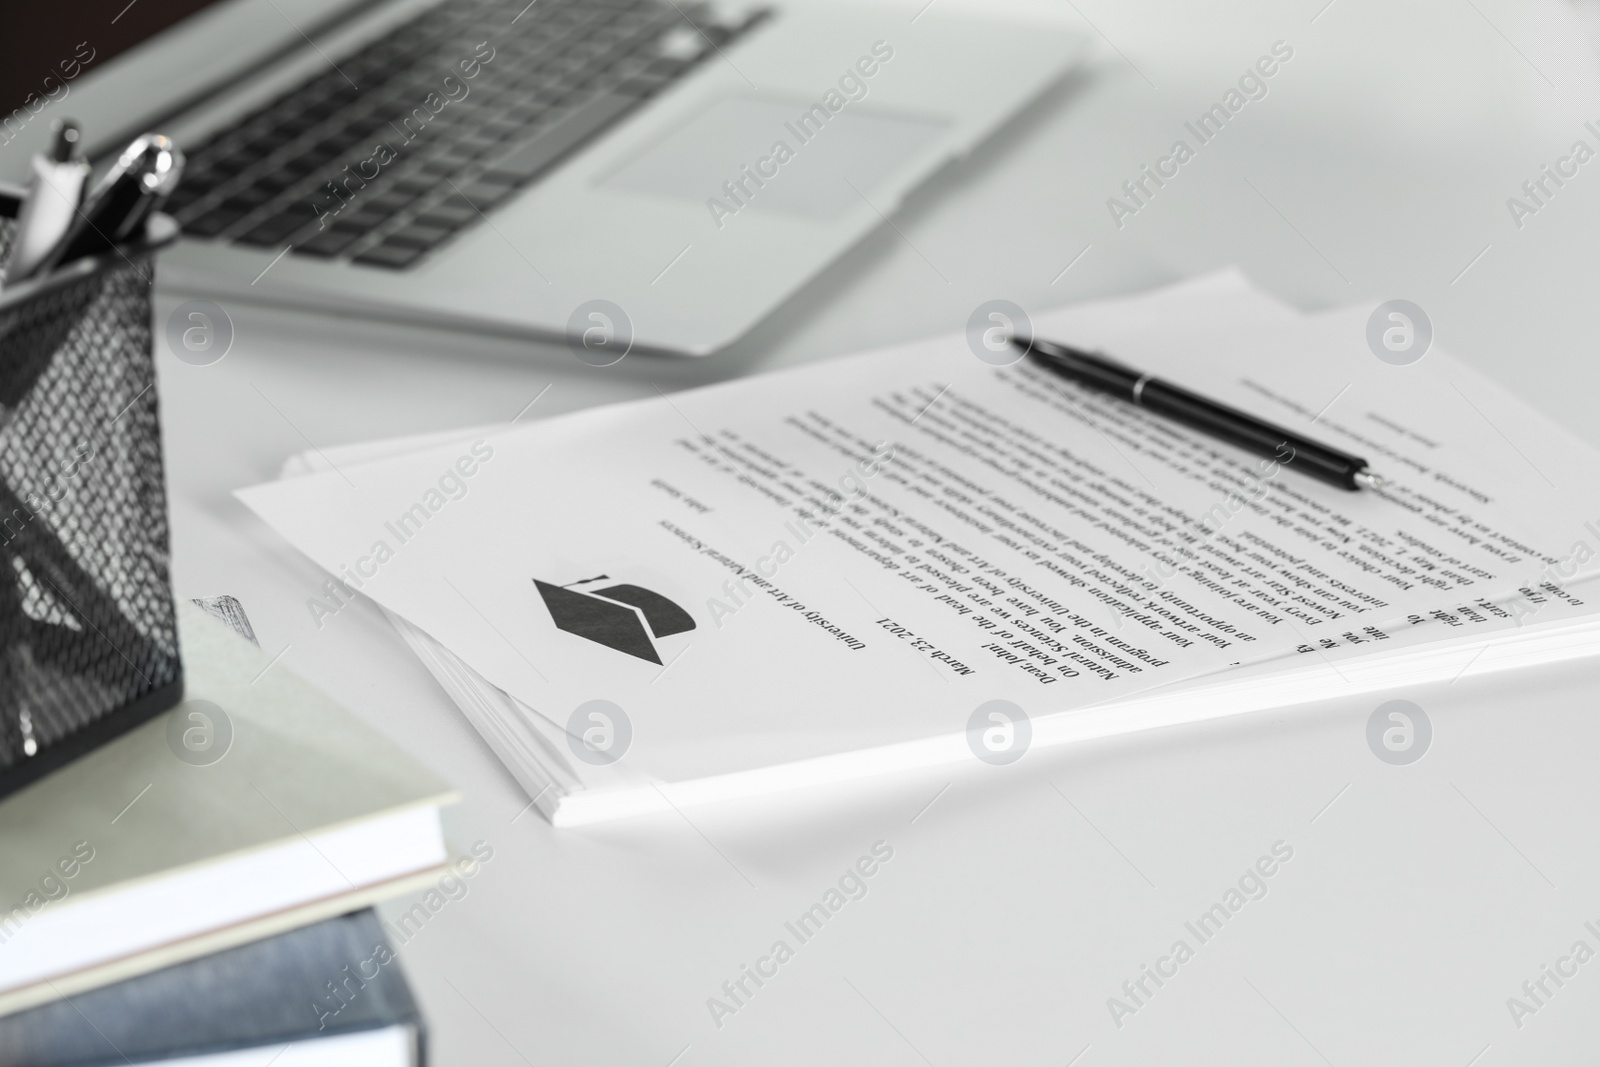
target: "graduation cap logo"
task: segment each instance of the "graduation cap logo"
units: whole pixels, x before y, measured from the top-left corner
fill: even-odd
[[[619,584],[596,587],[592,584],[610,581],[608,576],[603,575],[562,586],[534,579],[534,583],[557,628],[618,651],[659,665],[663,663],[652,641],[697,628],[693,618],[680,606],[665,596],[633,584]]]

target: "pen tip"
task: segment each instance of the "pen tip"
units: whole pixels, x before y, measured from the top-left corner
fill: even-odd
[[[1353,479],[1358,487],[1375,490],[1382,488],[1385,484],[1385,480],[1380,476],[1366,469],[1362,469],[1353,475]]]

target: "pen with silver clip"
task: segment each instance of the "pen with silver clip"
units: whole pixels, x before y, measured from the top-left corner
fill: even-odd
[[[1280,465],[1348,490],[1381,487],[1383,480],[1368,469],[1367,461],[1126,366],[1104,356],[1036,338],[1013,338],[1011,342],[1036,364],[1074,382],[1107,393],[1253,453],[1275,459]]]
[[[72,228],[47,258],[42,268],[47,269],[88,256],[96,255],[137,237],[152,213],[158,209],[177,185],[183,170],[184,156],[166,136],[146,133],[131,142],[84,203]]]

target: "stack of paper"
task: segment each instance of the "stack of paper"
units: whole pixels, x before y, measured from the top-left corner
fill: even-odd
[[[1136,298],[1098,302],[1035,316],[1037,335],[1091,348],[1367,458],[1387,483],[1379,491],[1342,492],[1022,363],[996,367],[959,335],[536,423],[338,450],[290,464],[289,478],[240,492],[247,505],[338,579],[322,612],[357,594],[374,598],[551,819],[565,825],[977,758],[1000,762],[1042,745],[1588,655],[1600,622],[1583,587],[1600,545],[1596,452],[1437,348],[1405,367],[1381,360],[1367,344],[1369,307],[1299,317],[1227,273]]]

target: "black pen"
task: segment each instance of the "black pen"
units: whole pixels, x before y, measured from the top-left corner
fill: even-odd
[[[1348,490],[1381,487],[1383,479],[1369,470],[1366,460],[1320,443],[1121,364],[1102,355],[1043,340],[1012,337],[1012,343],[1042,367],[1079,384],[1102,391],[1258,455],[1274,458],[1282,465]]]
[[[139,237],[151,214],[160,208],[181,178],[185,157],[166,136],[147,133],[132,141],[80,208],[73,225],[41,266],[46,269],[103,252]]]

